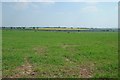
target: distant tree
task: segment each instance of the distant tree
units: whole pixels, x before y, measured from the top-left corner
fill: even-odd
[[[2,29],[5,29],[5,27],[2,27]]]
[[[69,31],[66,33],[71,33]]]
[[[33,27],[33,30],[35,30],[35,27]]]
[[[22,28],[25,29],[25,27]]]
[[[36,32],[35,26],[34,28],[33,26],[33,30]]]
[[[19,27],[15,27],[18,29],[19,29]]]
[[[15,27],[12,28],[15,29]]]

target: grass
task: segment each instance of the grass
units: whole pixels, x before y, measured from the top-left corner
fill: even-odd
[[[56,77],[60,78],[65,77],[69,78],[76,77],[85,78],[89,77],[98,78],[104,77],[105,78],[114,78],[118,77],[118,36],[117,32],[81,32],[77,33],[57,32],[47,32],[37,31],[39,32],[29,31],[9,30],[7,31],[3,30],[2,35],[2,56],[3,64],[2,62],[3,73],[3,77],[33,77],[37,78],[48,77]],[[31,65],[32,69],[28,69],[29,66],[27,64]],[[22,67],[24,66],[28,67],[26,68]]]

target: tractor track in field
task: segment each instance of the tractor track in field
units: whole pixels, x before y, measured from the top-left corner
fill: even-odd
[[[33,66],[31,65],[27,59],[26,57],[25,60],[25,64],[22,65],[18,67],[14,70],[15,74],[9,77],[12,78],[17,78],[28,77],[28,79],[31,75],[33,78],[35,74],[36,74],[34,70],[33,71]]]

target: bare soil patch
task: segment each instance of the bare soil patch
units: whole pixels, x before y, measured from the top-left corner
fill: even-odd
[[[62,44],[61,47],[66,50],[66,51],[75,53],[76,51],[76,47],[80,45],[72,44]]]
[[[92,76],[93,70],[88,67],[84,66],[85,67],[81,67],[80,70],[80,77],[83,78],[91,78]]]
[[[72,44],[62,44],[61,47],[65,49],[69,47],[75,47],[80,45]]]
[[[59,67],[57,68],[59,69],[50,71],[42,72],[38,72],[39,74],[40,75],[44,77],[51,77],[54,78],[52,77],[57,78],[79,78],[77,77],[82,78],[92,78],[93,76],[94,70],[94,66],[88,65],[78,65],[74,66],[76,65],[70,66],[67,65]]]
[[[64,77],[75,77],[78,78],[76,77],[83,78],[89,78],[93,77],[94,66],[89,65],[85,66],[87,65],[81,65],[83,66],[80,65],[76,66],[64,66],[60,68],[59,69],[58,74],[60,74],[55,76],[61,77],[59,76]]]
[[[32,49],[36,52],[35,53],[39,54],[43,54],[47,53],[47,47],[37,46],[39,47],[35,47]]]
[[[15,74],[9,77],[12,78],[17,78],[28,77],[28,79],[31,75],[33,78],[36,73],[33,69],[33,66],[29,63],[27,59],[25,59],[25,64],[23,64],[23,65],[18,67],[14,70]]]

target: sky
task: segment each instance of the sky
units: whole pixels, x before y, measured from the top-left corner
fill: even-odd
[[[118,4],[117,0],[113,2],[109,2],[106,0],[106,2],[100,2],[95,0],[89,1],[87,2],[83,0],[84,1],[75,0],[74,2],[71,0],[72,1],[61,2],[63,1],[59,2],[54,0],[47,0],[46,2],[41,0],[41,2],[33,2],[29,0],[24,0],[18,1],[20,0],[14,0],[11,2],[7,2],[7,0],[4,0],[2,3],[2,13],[1,12],[2,16],[2,26],[9,26],[7,27],[16,26],[22,26],[37,27],[41,26],[42,27],[46,27],[50,26],[57,27],[55,26],[76,27],[82,27],[99,28],[117,28],[118,26]],[[0,2],[0,6],[1,8],[1,4]]]

